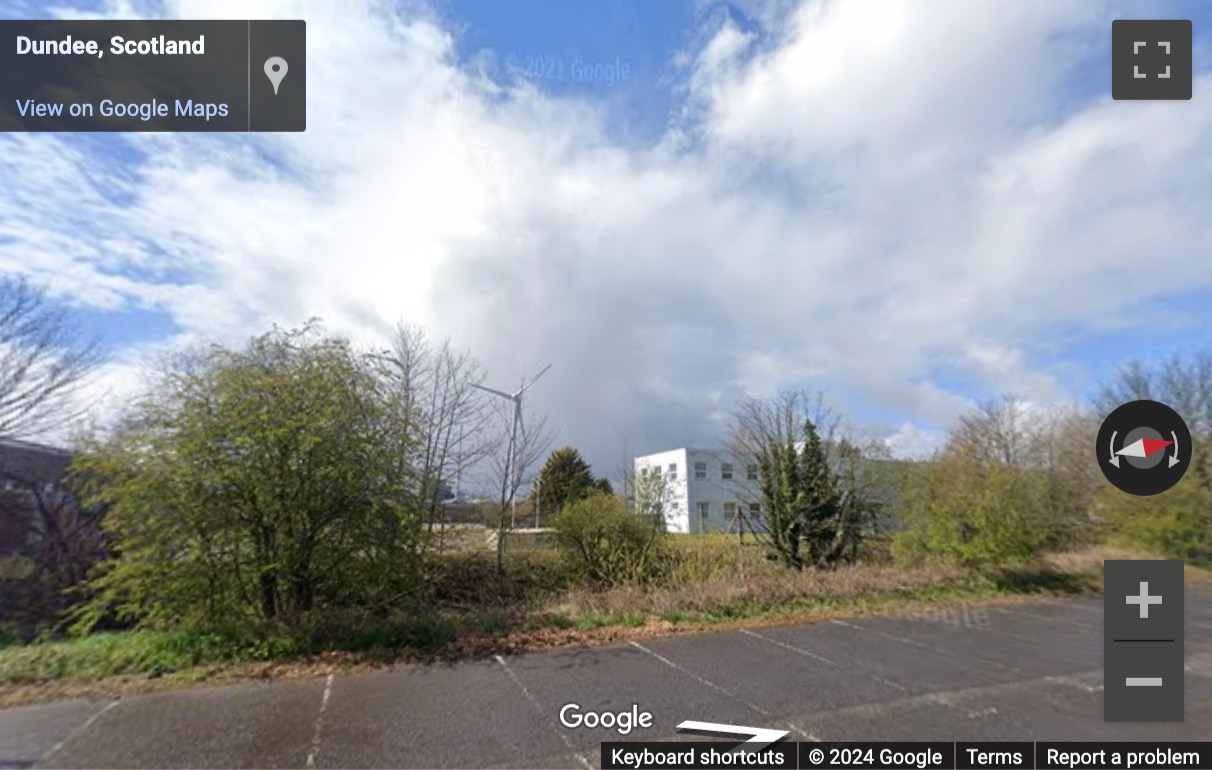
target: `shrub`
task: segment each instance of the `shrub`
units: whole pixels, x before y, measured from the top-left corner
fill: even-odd
[[[1051,536],[1046,511],[1047,489],[1045,480],[1039,473],[1005,464],[980,462],[954,456],[943,458],[923,468],[910,480],[907,491],[908,501],[905,528],[893,541],[893,554],[899,561],[911,563],[936,558],[970,567],[1000,566],[1032,561],[1040,556]]]
[[[661,528],[655,527],[650,519],[630,513],[623,499],[605,494],[598,494],[567,506],[553,521],[557,542],[574,570],[593,583],[606,586],[648,584],[659,580],[667,574],[670,560],[668,537]]]
[[[401,395],[384,386],[373,358],[356,352],[347,341],[318,335],[312,327],[257,336],[241,350],[214,346],[166,363],[156,387],[131,405],[118,429],[77,456],[72,469],[90,505],[108,506],[104,526],[117,552],[91,579],[92,601],[77,614],[75,628],[86,631],[110,615],[145,628],[210,630],[232,624],[245,633],[295,626],[316,609],[338,606],[393,608],[416,600],[421,592],[422,512],[409,474],[399,466],[420,440],[399,418],[406,406]]]
[[[1203,467],[1191,468],[1175,487],[1159,495],[1148,497],[1132,496],[1108,486],[1097,502],[1097,509],[1103,518],[1107,538],[1112,544],[1146,550],[1166,557],[1193,560],[1212,558],[1212,485],[1207,483]]]

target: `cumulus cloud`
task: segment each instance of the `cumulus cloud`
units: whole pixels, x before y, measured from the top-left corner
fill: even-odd
[[[1068,397],[1057,370],[1036,362],[1061,327],[1074,345],[1084,334],[1138,323],[1147,301],[1212,285],[1212,260],[1172,259],[1165,271],[1140,256],[1208,253],[1206,166],[1212,155],[1212,89],[1201,75],[1190,103],[1117,103],[1079,89],[1083,68],[1102,65],[1109,10],[1100,4],[1035,1],[1000,5],[934,0],[927,3],[779,3],[742,20],[714,22],[685,59],[683,102],[663,139],[640,149],[612,139],[605,102],[552,94],[492,75],[439,18],[420,7],[268,2],[251,7],[258,15],[309,19],[309,129],[304,135],[130,135],[102,148],[76,136],[0,136],[0,170],[20,182],[0,193],[0,269],[49,279],[59,294],[85,306],[159,308],[181,329],[165,346],[193,339],[238,340],[274,322],[293,324],[318,315],[336,330],[371,339],[399,320],[417,322],[470,348],[502,387],[550,362],[556,365],[533,392],[533,404],[596,464],[612,471],[621,454],[718,441],[729,399],[788,386],[823,388],[858,423],[873,413],[896,415],[887,442],[907,455],[929,451],[948,422],[977,398],[1009,389],[1040,403]],[[171,18],[241,18],[251,11],[243,4],[175,2],[162,9]]]

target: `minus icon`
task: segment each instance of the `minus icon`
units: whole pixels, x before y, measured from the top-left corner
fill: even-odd
[[[1131,687],[1161,687],[1163,684],[1163,679],[1160,677],[1128,677],[1126,680],[1126,686]]]

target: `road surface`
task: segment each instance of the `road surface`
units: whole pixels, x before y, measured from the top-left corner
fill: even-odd
[[[1212,584],[1186,589],[1186,723],[1158,724],[1107,724],[1102,721],[1102,598],[1050,600],[999,608],[968,605],[927,617],[879,617],[646,640],[635,643],[343,675],[313,681],[245,684],[128,697],[117,701],[79,700],[0,711],[0,767],[208,768],[213,767],[598,767],[602,740],[677,740],[676,723],[693,720],[785,729],[797,740],[1208,740],[1212,716]],[[563,727],[558,711],[568,702],[596,712],[638,709],[653,713],[653,726],[623,736],[608,730]]]

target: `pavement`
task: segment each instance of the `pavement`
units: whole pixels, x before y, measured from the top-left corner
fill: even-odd
[[[1009,606],[961,605],[918,616],[873,617],[655,639],[606,646],[330,676],[326,679],[202,688],[105,700],[76,700],[0,711],[0,768],[244,768],[413,767],[598,768],[603,740],[703,740],[675,732],[678,722],[693,720],[789,730],[789,740],[1112,741],[1209,739],[1212,728],[1212,584],[1187,587],[1185,713],[1184,723],[1104,723],[1102,697],[1102,598],[1047,600]],[[653,726],[621,736],[616,730],[565,727],[559,719],[562,706],[576,702],[582,712],[651,712]]]

